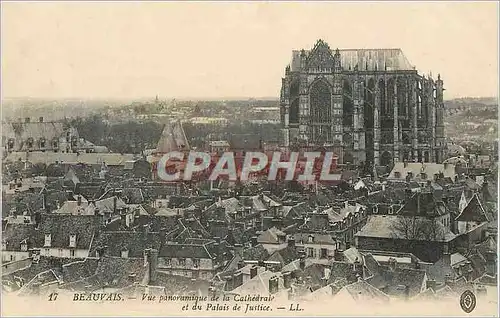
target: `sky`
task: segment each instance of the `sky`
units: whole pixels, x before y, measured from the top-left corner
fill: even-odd
[[[87,98],[139,98],[159,96],[165,98],[278,97],[285,67],[290,62],[293,49],[310,49],[320,37],[333,48],[401,48],[408,59],[421,73],[436,75],[440,73],[446,88],[445,97],[497,97],[498,91],[498,1],[485,2],[424,2],[420,3],[376,2],[187,2],[69,2],[63,3],[37,2],[2,2],[1,29],[2,97]]]

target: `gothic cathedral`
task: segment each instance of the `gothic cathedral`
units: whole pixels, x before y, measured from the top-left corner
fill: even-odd
[[[313,147],[331,147],[339,157],[341,163],[388,165],[394,162],[405,160],[412,162],[442,162],[445,148],[444,123],[443,82],[439,75],[435,81],[430,76],[426,77],[418,74],[414,67],[408,61],[400,49],[349,49],[332,51],[327,43],[319,39],[312,50],[293,51],[292,62],[286,68],[281,90],[280,109],[284,146]]]

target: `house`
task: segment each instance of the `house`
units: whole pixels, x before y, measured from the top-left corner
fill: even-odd
[[[33,240],[35,232],[35,224],[31,223],[29,224],[21,223],[19,224],[10,222],[5,224],[2,234],[2,262],[12,262],[29,258],[31,255],[30,249],[34,247]]]
[[[425,262],[435,262],[441,257],[442,253],[448,251],[457,236],[442,224],[426,217],[418,216],[384,215],[369,215],[366,225],[356,234],[356,247],[359,249],[392,251],[399,252],[408,252],[413,254]]]
[[[225,267],[233,256],[229,251],[223,242],[218,242],[213,240],[195,239],[188,239],[183,243],[172,243],[168,242],[160,248],[158,256],[158,270],[169,274],[204,279],[210,279],[214,277],[216,273]]]
[[[33,248],[38,249],[41,256],[49,256],[63,258],[84,258],[89,256],[89,252],[93,241],[99,228],[102,224],[102,220],[101,216],[87,215],[80,215],[80,216],[61,214],[42,214],[39,223],[36,222]]]
[[[271,253],[279,249],[286,247],[286,235],[283,231],[279,230],[275,227],[273,227],[261,233],[257,238],[258,244],[262,244],[263,247]]]
[[[303,249],[307,258],[324,259],[329,259],[333,258],[337,245],[332,236],[327,234],[311,233],[297,233],[292,236],[295,241],[295,244],[299,249]]]

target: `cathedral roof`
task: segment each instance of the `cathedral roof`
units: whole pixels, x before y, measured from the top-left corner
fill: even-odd
[[[157,153],[165,153],[173,151],[189,150],[189,144],[186,136],[184,130],[180,121],[177,121],[173,123],[167,123],[164,128],[156,149]]]
[[[389,70],[399,71],[408,70],[415,70],[403,53],[401,49],[397,48],[393,48],[391,49],[339,49],[341,61],[341,66],[343,70],[354,70],[357,66],[360,71]],[[292,56],[291,71],[296,71],[300,70],[300,60],[301,50],[294,50]],[[310,54],[311,50],[305,50],[306,56]],[[330,50],[333,56],[335,54],[335,50]]]

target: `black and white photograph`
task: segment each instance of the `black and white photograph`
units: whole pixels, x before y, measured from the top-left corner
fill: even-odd
[[[2,317],[130,316],[324,317],[347,316],[498,316],[498,181],[499,5],[497,1],[378,1],[1,1],[1,85],[2,155],[1,239]]]

